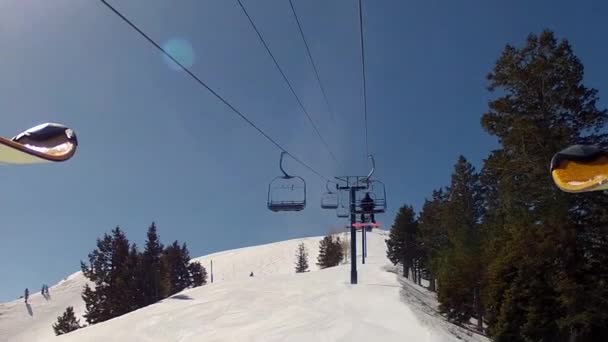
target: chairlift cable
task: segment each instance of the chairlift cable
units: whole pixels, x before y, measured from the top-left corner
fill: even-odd
[[[369,155],[368,131],[367,108],[366,85],[365,59],[364,36],[363,18],[362,11],[362,0],[358,0],[359,13],[359,17],[360,39],[361,52],[362,68],[363,90],[364,111],[365,135],[366,155]]]
[[[309,59],[314,70],[317,81],[325,102],[332,121],[335,125],[335,119],[333,111],[329,103],[327,95],[324,87],[320,79],[319,73],[310,50],[308,43],[300,23],[297,13],[293,4],[292,0],[289,0],[290,5],[293,15],[298,27],[300,34],[305,46]]]
[[[259,39],[272,59],[277,69],[288,86],[288,87],[298,103],[314,130],[328,152],[336,163],[340,165],[336,157],[329,147],[329,146],[316,125],[295,91],[286,75],[264,39],[260,31],[259,31],[252,18],[247,11],[241,1],[242,0],[237,0],[244,14],[245,14],[256,33]]]
[[[149,36],[120,12],[105,0],[99,0],[133,29],[137,32],[183,70],[198,83],[206,89],[223,103],[248,124],[255,129],[280,150],[288,155],[301,165],[327,182],[327,178],[310,166],[298,158],[283,147],[254,123],[245,115],[209,86],[191,71],[181,63]]]

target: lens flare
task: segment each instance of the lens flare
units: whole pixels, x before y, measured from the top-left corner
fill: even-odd
[[[171,56],[185,67],[190,67],[194,64],[195,58],[194,51],[191,44],[187,40],[181,39],[170,39],[163,45],[163,49],[168,52]],[[163,60],[167,63],[170,68],[177,71],[182,70],[179,66],[167,56],[163,56]]]

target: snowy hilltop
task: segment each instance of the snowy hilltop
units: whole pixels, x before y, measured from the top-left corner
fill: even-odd
[[[375,230],[368,234],[368,257],[364,266],[359,258],[359,284],[351,285],[349,281],[350,264],[320,270],[315,266],[320,237],[297,239],[216,253],[195,259],[209,270],[213,259],[214,282],[201,287],[186,290],[154,304],[119,317],[60,336],[55,337],[51,326],[68,306],[73,306],[77,316],[81,318],[85,307],[80,293],[87,281],[80,271],[50,288],[47,298],[38,293],[31,294],[27,305],[21,300],[0,304],[0,341],[168,341],[445,341],[486,341],[485,338],[446,322],[436,311],[436,303],[432,294],[398,276],[386,256],[385,231]],[[304,243],[309,252],[310,272],[295,274],[294,269],[295,253],[299,243]]]

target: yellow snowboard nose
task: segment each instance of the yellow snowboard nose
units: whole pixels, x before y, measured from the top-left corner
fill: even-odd
[[[561,190],[574,193],[604,190],[608,190],[608,156],[602,155],[590,161],[584,161],[562,160],[554,168],[551,173],[555,183]]]

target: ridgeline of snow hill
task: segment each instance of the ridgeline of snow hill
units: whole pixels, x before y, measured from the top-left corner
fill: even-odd
[[[116,341],[308,341],[488,341],[484,338],[448,323],[436,313],[433,295],[397,276],[394,268],[386,258],[385,231],[375,230],[368,234],[368,257],[364,266],[359,263],[359,285],[350,285],[350,264],[320,270],[315,266],[320,237],[298,239],[216,253],[195,259],[209,270],[213,259],[214,283],[181,292],[157,303],[114,319],[78,330],[58,337],[54,336],[52,325],[68,306],[73,306],[77,316],[81,317],[84,311],[81,291],[87,281],[79,271],[49,289],[50,299],[45,299],[39,292],[30,295],[28,306],[21,299],[0,305],[0,341],[59,341],[63,342]],[[308,249],[311,272],[294,274],[295,249],[302,241]],[[359,254],[361,237],[359,233]]]

